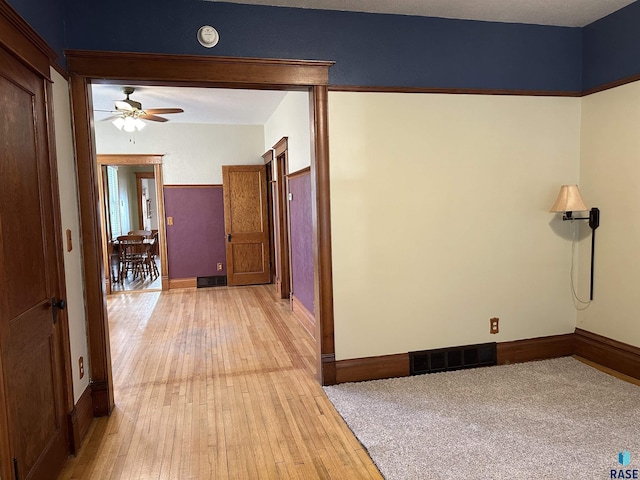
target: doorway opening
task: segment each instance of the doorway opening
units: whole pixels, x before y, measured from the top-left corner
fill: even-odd
[[[331,258],[331,247],[327,109],[328,99],[328,69],[334,62],[257,59],[222,57],[196,57],[173,55],[137,54],[102,52],[66,51],[70,79],[75,132],[82,238],[85,264],[84,279],[87,304],[88,338],[91,355],[91,385],[94,416],[108,415],[114,407],[113,387],[108,339],[108,322],[102,288],[103,261],[99,252],[100,226],[95,201],[97,194],[97,163],[95,159],[95,140],[91,126],[91,83],[99,78],[105,81],[124,79],[133,84],[138,83],[164,85],[188,86],[193,85],[218,87],[304,90],[310,92],[310,114],[312,129],[311,187],[313,231],[314,285],[317,354],[316,363],[317,378],[323,384],[335,384],[335,346],[333,336],[333,312]]]
[[[117,292],[150,291],[166,289],[168,284],[163,267],[166,263],[166,238],[164,234],[164,196],[161,155],[144,155],[122,154],[109,155],[97,154],[97,160],[100,171],[100,181],[98,185],[101,227],[101,239],[105,289],[106,295]],[[133,269],[131,264],[127,264],[126,251],[120,244],[127,241],[123,236],[143,236],[141,247],[136,247],[140,267]]]

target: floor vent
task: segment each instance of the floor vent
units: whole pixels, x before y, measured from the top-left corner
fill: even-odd
[[[227,286],[227,278],[225,274],[220,276],[197,277],[197,288],[201,288],[221,286]]]
[[[410,374],[415,375],[480,367],[496,365],[496,342],[490,343],[464,346],[414,352],[409,352],[410,362]]]

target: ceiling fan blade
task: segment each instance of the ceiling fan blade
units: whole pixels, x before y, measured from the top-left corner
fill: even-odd
[[[119,112],[112,110],[111,110],[94,109],[93,112],[99,112],[110,113],[115,114]]]
[[[146,120],[160,122],[167,122],[168,120],[169,119],[146,113],[148,114],[145,114],[139,115],[139,118]]]
[[[166,114],[183,113],[184,111],[183,109],[179,108],[155,108],[151,109],[145,109],[146,114]]]
[[[125,101],[115,101],[115,106],[117,110],[120,110],[133,111],[134,109],[130,104]]]

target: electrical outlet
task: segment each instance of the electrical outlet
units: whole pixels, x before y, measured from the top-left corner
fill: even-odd
[[[82,356],[79,359],[79,377],[81,380],[84,376],[85,371],[84,368],[84,360]]]
[[[499,318],[495,317],[490,319],[490,332],[491,334],[495,334],[499,333]]]
[[[217,271],[222,271],[223,269],[223,264],[221,263],[217,263]]]

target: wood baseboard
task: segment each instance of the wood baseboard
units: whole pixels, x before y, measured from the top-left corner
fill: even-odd
[[[497,346],[497,364],[500,365],[538,360],[557,358],[574,354],[574,334],[559,335],[498,343]]]
[[[501,365],[556,358],[575,355],[636,379],[640,379],[640,348],[576,328],[575,333],[498,343],[497,347],[497,364]],[[410,375],[410,362],[408,354],[402,354],[342,360],[335,362],[335,383],[353,382],[406,376]],[[329,385],[334,383],[323,383]]]
[[[574,334],[567,334],[553,336],[499,343],[497,345],[497,364],[506,364],[555,358],[574,354]],[[336,376],[336,383],[351,382],[408,376],[410,372],[410,362],[409,353],[392,355],[342,360],[335,362]]]
[[[640,379],[640,348],[617,341],[600,335],[576,328],[575,333],[575,354],[588,360],[592,361],[616,371],[634,378]]]
[[[197,288],[197,280],[194,276],[194,278],[189,278],[169,279],[169,289],[190,288]]]
[[[90,386],[91,391],[92,411],[93,417],[109,416],[111,413],[113,403],[113,399],[109,397],[110,391],[107,380],[103,380],[101,381],[91,381]]]
[[[316,325],[314,316],[295,295],[292,295],[291,300],[291,307],[293,312],[307,332],[309,333],[311,337],[315,339],[315,335]]]
[[[75,405],[73,409],[68,415],[68,420],[70,436],[70,453],[75,455],[80,447],[81,443],[87,432],[93,419],[93,415],[92,392],[90,386],[87,386]]]
[[[336,383],[352,382],[408,376],[410,371],[409,353],[401,354],[372,357],[360,358],[335,361],[336,375]]]
[[[320,364],[316,373],[316,376],[321,385],[325,386],[334,385],[338,383],[336,380],[336,368],[335,353],[329,354],[321,354],[320,359]]]

